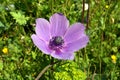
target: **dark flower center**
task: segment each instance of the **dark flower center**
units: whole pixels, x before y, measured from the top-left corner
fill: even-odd
[[[54,38],[53,36],[51,40],[50,38],[49,44],[49,48],[55,50],[61,49],[64,42],[64,41],[61,36],[55,36]]]

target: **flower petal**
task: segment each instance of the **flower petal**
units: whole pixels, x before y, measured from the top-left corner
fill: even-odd
[[[68,52],[73,52],[85,47],[89,41],[89,40],[88,36],[85,35],[83,36],[79,39],[71,43],[66,44],[66,47],[63,48],[64,53],[65,51]]]
[[[51,30],[51,35],[54,36],[63,36],[65,33],[69,25],[69,21],[67,19],[64,15],[59,13],[55,13],[52,17],[51,15],[50,22],[51,28],[50,32]]]
[[[33,42],[42,52],[46,54],[50,54],[51,52],[51,50],[49,49],[47,44],[36,35],[34,33],[31,37],[33,41]]]
[[[39,37],[44,40],[47,41],[49,41],[50,37],[50,26],[49,22],[45,19],[41,18],[37,18],[39,19],[36,19],[36,28],[35,29],[36,33],[38,36]]]
[[[59,51],[55,51],[55,52],[51,54],[51,56],[58,59],[69,60],[73,60],[74,58],[74,54],[72,53],[65,52]]]
[[[70,43],[79,39],[84,36],[84,32],[85,28],[83,24],[79,23],[78,23],[71,25],[71,26],[67,31],[65,34],[64,39],[66,43]]]

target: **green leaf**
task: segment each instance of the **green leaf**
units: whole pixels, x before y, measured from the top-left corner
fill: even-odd
[[[120,28],[120,22],[118,25],[118,28]]]
[[[0,60],[0,70],[4,69],[3,68],[3,62],[4,61]]]
[[[5,26],[0,20],[0,27],[5,27]]]
[[[106,63],[109,63],[110,62],[109,57],[105,57],[104,59],[103,57],[103,61]]]
[[[35,59],[36,59],[37,54],[34,52],[32,52],[32,58]]]
[[[25,25],[29,19],[29,17],[24,17],[26,16],[22,13],[24,12],[19,12],[21,11],[17,12],[10,12],[11,16],[12,14],[13,19],[15,19],[18,24],[21,25]]]
[[[55,80],[74,80],[72,79],[77,80],[85,80],[86,78],[86,73],[82,71],[82,70],[78,68],[78,65],[74,62],[71,62],[64,64],[60,66],[55,67],[60,69],[59,70],[58,72],[58,70],[54,72],[54,76]]]

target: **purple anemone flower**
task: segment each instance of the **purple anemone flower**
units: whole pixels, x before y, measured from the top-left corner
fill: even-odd
[[[50,55],[55,58],[59,59],[68,60],[73,60],[74,58],[74,52],[86,46],[89,41],[89,39],[87,35],[85,33],[85,29],[84,25],[80,23],[76,23],[70,26],[69,25],[69,21],[67,19],[63,14],[59,13],[57,13],[53,14],[50,18],[49,23],[46,19],[42,18],[40,18],[36,19],[36,26],[35,30],[36,34],[33,34],[31,37],[33,41],[34,44],[44,53]]]

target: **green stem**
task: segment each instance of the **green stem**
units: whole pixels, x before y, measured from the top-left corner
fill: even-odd
[[[53,14],[53,10],[54,0],[50,0],[51,5],[50,3],[51,10],[52,15]]]
[[[89,15],[90,7],[90,1],[88,0],[88,5],[87,16],[87,23],[86,27],[88,30],[89,22],[89,17],[90,13]]]
[[[50,64],[45,67],[39,74],[35,79],[35,80],[39,80],[44,73],[51,67],[55,64],[59,62],[60,61],[56,61],[56,62]]]
[[[28,12],[30,12],[30,9],[26,0],[23,0],[24,3],[26,7]]]
[[[82,6],[83,4],[82,9],[82,23],[84,23],[84,10],[85,4],[84,6],[85,0],[83,0]]]
[[[101,67],[102,69],[101,65],[102,67],[101,56],[99,54],[99,58],[100,64],[99,62],[100,72],[100,80],[101,80]]]

